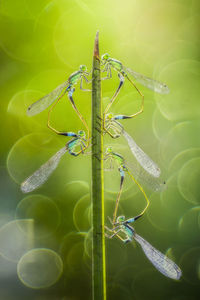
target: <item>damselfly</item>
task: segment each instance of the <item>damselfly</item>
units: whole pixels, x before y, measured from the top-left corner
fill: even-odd
[[[21,189],[23,193],[28,193],[38,188],[46,182],[46,181],[52,173],[57,167],[63,155],[67,152],[71,155],[76,156],[80,155],[79,154],[84,152],[86,139],[85,138],[85,132],[81,130],[76,134],[72,132],[65,133],[65,136],[69,136],[73,137],[73,139],[69,141],[66,145],[57,152],[44,164],[30,176],[21,184]],[[77,151],[74,150],[79,146],[80,146],[81,150],[77,152]]]
[[[117,121],[121,119],[120,117],[122,117],[119,115],[115,116],[111,113],[110,113],[106,115],[105,122],[105,132],[106,132],[114,138],[119,138],[122,134],[127,141],[131,151],[134,156],[138,162],[143,168],[144,170],[154,177],[159,177],[161,172],[160,169],[156,163],[139,147],[133,139],[124,129],[122,125]]]
[[[138,187],[143,194],[147,203],[146,206],[140,215],[143,215],[149,205],[149,201],[147,196],[141,185],[139,183],[130,172],[127,166],[124,157],[119,154],[115,152],[113,152],[112,147],[108,147],[106,150],[105,158],[103,159],[108,160],[106,159],[114,160],[118,166],[118,170],[120,174],[121,179],[120,182],[120,188],[118,193],[114,211],[113,216],[113,223],[115,223],[118,208],[121,195],[123,187],[123,185],[125,177],[125,173],[127,173],[133,181]]]
[[[118,217],[116,222],[115,223],[111,222],[114,228],[110,228],[106,226],[105,225],[105,229],[110,232],[110,235],[106,233],[106,236],[111,239],[115,236],[116,236],[121,239],[124,243],[131,242],[133,239],[137,241],[140,245],[146,256],[159,272],[168,277],[177,280],[181,278],[182,272],[180,268],[170,259],[155,248],[143,238],[135,232],[135,229],[129,224],[132,223],[138,219],[141,215],[125,220],[125,216],[120,216]],[[120,232],[124,234],[126,238],[124,238],[120,236]]]
[[[58,134],[62,134],[64,133],[57,130],[50,125],[50,116],[52,111],[56,105],[65,94],[67,93],[69,99],[71,103],[73,108],[84,125],[86,127],[87,131],[87,145],[89,142],[89,138],[90,134],[88,126],[85,120],[77,108],[74,101],[73,96],[75,89],[74,87],[78,82],[80,79],[80,89],[84,91],[92,91],[87,89],[83,89],[82,85],[83,83],[83,78],[87,83],[91,82],[85,77],[91,73],[87,73],[87,68],[85,65],[81,65],[78,71],[77,71],[73,73],[69,76],[68,80],[61,84],[51,92],[38,100],[28,107],[27,114],[30,116],[36,115],[44,110],[52,104],[53,104],[50,109],[48,113],[48,117],[47,126],[52,130]],[[54,104],[52,103],[55,102]]]
[[[138,82],[144,86],[156,92],[161,94],[165,94],[169,93],[169,89],[166,84],[160,82],[149,78],[132,70],[131,69],[124,66],[120,61],[110,57],[110,55],[106,53],[106,54],[102,55],[101,59],[102,63],[101,63],[104,67],[103,71],[107,72],[107,76],[101,79],[104,79],[102,80],[109,79],[112,77],[112,73],[111,69],[114,69],[118,74],[120,81],[119,85],[116,91],[110,101],[105,110],[104,115],[105,116],[119,93],[121,88],[124,83],[125,78],[132,84],[141,97],[142,99],[140,110],[137,112],[128,116],[124,115],[121,116],[122,119],[132,118],[142,113],[144,108],[144,97],[142,93],[137,87],[129,75],[130,75]]]

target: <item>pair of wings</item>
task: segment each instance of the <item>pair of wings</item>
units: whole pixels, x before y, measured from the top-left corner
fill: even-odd
[[[49,177],[52,173],[57,167],[63,155],[68,151],[66,147],[63,147],[57,152],[44,164],[30,176],[21,184],[21,189],[23,193],[28,193],[40,187]],[[67,80],[56,88],[51,92],[38,100],[28,107],[27,112],[28,115],[31,116],[35,115],[41,112],[51,105],[59,96],[63,96],[66,92],[66,90],[64,91],[62,95],[61,94],[64,89],[65,88],[69,85],[69,81]]]
[[[129,134],[125,130],[121,130],[123,135],[127,141],[131,151],[135,157],[137,161],[143,169],[139,168],[136,164],[128,167],[132,169],[134,175],[143,183],[151,189],[155,191],[161,190],[165,187],[165,183],[158,179],[161,173],[160,169],[156,163],[140,148]],[[158,81],[152,79],[123,66],[124,71],[128,73],[133,76],[135,80],[152,91],[162,94],[169,94],[169,89],[167,85]]]
[[[161,172],[161,171],[157,164],[140,148],[129,134],[128,134],[123,128],[122,133],[124,137],[127,141],[131,151],[135,158],[135,163],[133,160],[132,162],[127,164],[128,170],[129,168],[132,172],[135,178],[141,183],[145,185],[154,191],[158,191],[164,189],[165,185],[166,184],[159,179]]]
[[[178,280],[181,276],[182,274],[181,269],[170,259],[155,248],[153,246],[140,236],[138,234],[134,233],[134,239],[139,243],[142,248],[144,252],[147,257],[155,267],[155,268],[159,271],[164,275],[170,278]]]
[[[138,179],[150,188],[155,191],[161,190],[165,187],[165,183],[158,179],[161,173],[160,169],[156,163],[138,146],[132,138],[127,132],[123,130],[122,133],[127,141],[130,148],[138,163],[142,166],[143,170],[136,165],[129,165],[135,175],[139,178]],[[135,80],[144,86],[155,92],[162,94],[169,94],[169,89],[167,85],[158,81],[152,79],[123,66],[125,71],[133,76]]]
[[[148,173],[154,177],[159,177],[161,173],[160,169],[154,161],[140,148],[129,134],[128,134],[124,129],[122,133],[123,135],[127,141],[130,148],[133,154],[139,163]]]
[[[170,90],[169,89],[167,85],[163,83],[156,80],[150,78],[141,74],[136,72],[129,68],[127,68],[123,66],[123,69],[132,76],[138,82],[149,89],[155,92],[162,94],[168,94]]]
[[[51,92],[38,100],[29,106],[27,110],[27,114],[30,116],[33,116],[41,112],[51,105],[61,94],[61,93],[65,87],[66,87],[69,85],[69,81],[68,80],[61,84]],[[65,92],[64,91],[63,96],[66,92],[66,89]]]
[[[30,176],[21,184],[21,189],[23,193],[28,193],[40,187],[49,177],[52,173],[57,167],[62,157],[68,150],[65,145],[65,147],[62,148],[57,152],[45,163],[37,170]]]

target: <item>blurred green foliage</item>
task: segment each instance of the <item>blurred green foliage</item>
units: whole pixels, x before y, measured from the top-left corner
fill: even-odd
[[[19,184],[67,142],[66,137],[58,137],[48,130],[46,125],[47,110],[30,119],[26,114],[27,106],[66,80],[71,73],[78,69],[80,64],[85,64],[91,69],[93,45],[96,31],[100,31],[100,54],[107,52],[113,57],[122,61],[124,65],[136,71],[166,83],[170,89],[170,95],[157,95],[138,85],[145,96],[145,112],[136,119],[122,122],[126,130],[136,141],[161,167],[163,176],[167,182],[167,189],[160,194],[152,194],[147,190],[151,203],[148,214],[135,225],[136,231],[156,247],[173,258],[183,271],[183,277],[180,282],[175,282],[164,277],[156,271],[143,254],[141,248],[122,244],[117,239],[106,242],[108,291],[108,300],[116,299],[193,300],[198,299],[200,274],[200,190],[199,186],[200,160],[199,118],[200,114],[199,100],[200,88],[200,9],[199,1],[177,0],[170,1],[150,0],[103,1],[93,0],[35,0],[0,0],[0,85],[1,97],[0,120],[1,124],[0,171],[0,243],[3,248],[0,247],[0,298],[4,300],[15,299],[91,299],[91,279],[90,184],[90,156],[84,156],[76,158],[65,155],[57,170],[43,187],[32,195],[26,197],[20,192]],[[36,279],[42,276],[42,269],[51,264],[49,282],[53,283],[58,280],[54,285],[39,290],[26,287],[29,283],[19,281],[21,267],[18,263],[18,278],[16,265],[18,261],[12,259],[13,255],[4,255],[13,249],[19,254],[24,248],[18,245],[22,238],[24,228],[12,239],[14,233],[10,221],[18,218],[35,220],[33,226],[26,226],[26,233],[28,237],[28,248],[44,248],[51,249],[49,261],[27,274],[27,278],[34,281],[33,286],[41,287]],[[58,129],[68,131],[76,131],[84,129],[66,97],[59,104],[52,115],[52,123]],[[121,201],[119,211],[129,217],[137,214],[143,207],[145,201],[132,183],[127,179]],[[140,99],[130,84],[126,82],[116,102],[111,109],[113,113],[120,114],[138,110]],[[105,173],[105,197],[106,215],[111,215],[119,186],[119,176],[116,170]],[[90,125],[91,119],[91,94],[81,92],[77,86],[75,96],[77,106]],[[102,83],[104,106],[108,103],[118,84],[117,74],[113,73],[113,79]],[[123,138],[113,141],[106,136],[105,145],[112,144],[116,151],[126,156],[127,160],[131,161],[132,157]],[[54,272],[52,260],[54,256],[59,260],[60,268]]]

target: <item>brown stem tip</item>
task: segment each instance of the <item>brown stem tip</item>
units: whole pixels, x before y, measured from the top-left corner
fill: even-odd
[[[99,31],[97,31],[95,40],[94,49],[94,56],[98,58],[99,60]]]

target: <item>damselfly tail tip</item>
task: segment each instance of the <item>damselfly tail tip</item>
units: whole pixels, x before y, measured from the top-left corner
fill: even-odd
[[[158,178],[159,176],[160,178],[161,172],[161,171],[159,167],[157,166],[155,170],[154,174],[152,174],[153,176]]]
[[[29,190],[26,184],[26,181],[24,181],[21,185],[20,187],[21,191],[25,194],[29,192],[30,192],[30,188]]]
[[[182,274],[182,272],[180,268],[179,269],[177,272],[177,280],[179,280],[181,278]]]
[[[26,112],[29,117],[30,115],[30,113],[31,107],[29,106]]]
[[[166,181],[163,181],[160,185],[161,189],[159,190],[163,191],[167,189],[168,187]]]
[[[23,194],[24,192],[24,194],[27,193],[26,190],[22,184],[21,187],[22,188],[20,188]]]
[[[179,280],[181,278],[182,274],[182,272],[180,268],[175,264],[174,269],[175,269],[175,273],[174,271],[172,275],[171,273],[171,277],[170,275],[169,277],[175,280]]]
[[[27,110],[26,113],[29,117],[33,116],[34,115],[34,111],[31,109],[31,105],[30,105]]]
[[[163,189],[165,189],[165,191],[168,187],[166,181],[163,181],[163,182],[162,186],[163,184]]]
[[[168,86],[166,85],[164,85],[162,90],[163,94],[169,94],[170,92],[170,90]]]

